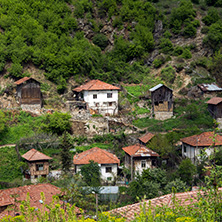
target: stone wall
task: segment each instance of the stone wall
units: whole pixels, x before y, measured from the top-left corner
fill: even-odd
[[[218,128],[221,129],[222,129],[222,118],[217,118],[216,120],[218,124]]]
[[[165,120],[170,118],[173,117],[173,112],[155,112],[155,119],[160,120]]]

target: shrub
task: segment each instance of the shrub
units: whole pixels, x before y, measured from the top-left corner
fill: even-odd
[[[214,8],[210,8],[208,12],[207,16],[206,16],[201,20],[208,26],[209,26],[214,23],[218,21],[220,18],[220,17],[217,10]]]
[[[160,47],[162,52],[166,54],[172,52],[173,50],[173,45],[171,41],[169,39],[163,38],[162,40],[161,38]]]
[[[153,66],[156,68],[162,67],[161,66],[164,62],[164,60],[162,59],[156,59],[153,61]]]
[[[169,83],[173,83],[175,79],[176,75],[175,77],[175,71],[173,67],[171,66],[169,66],[161,70],[161,77],[165,82]]]
[[[190,24],[186,26],[183,31],[183,35],[186,37],[194,37],[196,34],[197,30],[196,29],[193,25],[194,24]]]
[[[183,52],[183,47],[179,46],[176,46],[174,49],[173,54],[174,56],[178,56],[182,54]]]
[[[197,28],[198,27],[200,27],[200,21],[199,20],[195,20],[192,22],[193,26]]]
[[[19,77],[19,78],[23,77],[22,72],[23,68],[21,64],[17,63],[13,63],[11,67],[10,69],[9,67],[9,74],[13,77]]]
[[[207,34],[209,30],[209,27],[207,26],[203,26],[202,30],[201,28],[201,33],[203,34]]]
[[[189,59],[192,58],[192,55],[189,49],[185,49],[182,54],[181,57],[185,59]]]
[[[172,36],[172,35],[169,30],[168,30],[164,32],[163,36],[166,38],[171,38]]]
[[[93,43],[98,46],[103,50],[105,49],[108,44],[108,38],[103,34],[100,33],[96,34],[93,38]]]

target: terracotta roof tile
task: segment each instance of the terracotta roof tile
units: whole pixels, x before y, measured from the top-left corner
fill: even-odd
[[[213,144],[213,136],[214,136],[213,132],[204,132],[199,135],[195,135],[181,139],[182,142],[190,145],[194,147],[204,146],[205,147],[214,145]],[[215,146],[219,146],[222,145],[222,136],[221,136],[217,134],[216,138],[215,139]]]
[[[147,133],[139,138],[139,139],[141,142],[146,143],[150,141],[155,135],[149,132]]]
[[[130,221],[134,220],[137,215],[138,217],[141,212],[141,208],[145,205],[147,210],[151,205],[151,210],[158,206],[166,206],[173,207],[173,199],[175,198],[177,203],[178,203],[182,206],[186,206],[191,205],[198,201],[198,195],[205,195],[207,194],[203,191],[189,191],[191,192],[178,193],[174,194],[170,194],[162,196],[148,200],[146,200],[142,202],[129,205],[115,209],[114,209],[110,211],[109,212],[114,215],[119,215],[127,219],[126,220],[126,221]],[[222,191],[222,188],[219,188],[220,191]]]
[[[84,91],[87,90],[85,91],[101,90],[120,90],[120,88],[107,83],[103,82],[99,80],[92,80],[90,81],[85,84],[78,87],[72,90],[78,92]]]
[[[115,163],[119,165],[120,164],[120,160],[113,154],[105,150],[101,149],[97,147],[95,147],[91,149],[83,152],[79,154],[76,154],[73,158],[73,163],[76,165],[88,164],[90,160],[92,160],[100,164],[113,164]]]
[[[158,154],[145,146],[141,144],[134,144],[136,145],[132,145],[127,147],[122,148],[125,152],[131,156],[144,156],[142,157],[147,156],[159,156],[159,154]]]
[[[212,98],[208,101],[205,103],[209,104],[216,105],[222,102],[222,98],[220,97],[214,97]]]
[[[29,150],[27,153],[26,153],[23,155],[22,156],[23,158],[29,161],[44,160],[48,160],[52,159],[52,158],[34,149]]]
[[[14,203],[14,198],[10,196],[16,194],[18,194],[17,201],[22,201],[26,200],[28,192],[30,196],[30,206],[33,207],[41,209],[42,205],[39,200],[41,200],[41,192],[43,192],[45,197],[45,204],[50,204],[48,203],[52,202],[53,196],[57,195],[55,194],[60,194],[61,192],[60,188],[50,184],[38,184],[36,185],[28,185],[20,187],[13,188],[2,190],[0,190],[0,205],[1,207],[10,205],[14,204],[18,207],[16,208],[19,209],[20,202]],[[5,216],[10,214],[11,213],[7,209],[2,212],[0,212],[0,219],[1,219]]]
[[[25,77],[21,79],[20,79],[14,83],[17,85],[19,85],[26,81],[30,79],[30,77]]]

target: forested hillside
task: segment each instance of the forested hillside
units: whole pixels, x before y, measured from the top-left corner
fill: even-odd
[[[215,76],[219,82],[219,74],[222,57],[219,52],[222,38],[221,4],[220,0],[195,0],[191,1],[185,0],[180,1],[176,0],[167,1],[163,0],[100,0],[96,1],[84,0],[0,0],[0,45],[1,55],[0,72],[16,79],[31,74],[23,69],[28,64],[33,64],[36,68],[44,70],[45,77],[56,84],[59,93],[63,93],[67,86],[67,81],[71,76],[78,84],[87,78],[92,79],[97,78],[108,82],[145,83],[152,85],[153,75],[158,76],[169,85],[177,81],[176,87],[181,86],[180,72],[185,69],[185,74],[192,76],[192,83],[214,81]]]

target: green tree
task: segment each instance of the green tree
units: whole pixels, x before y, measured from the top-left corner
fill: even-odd
[[[187,158],[187,159],[182,160],[182,161],[179,166],[178,171],[180,178],[181,176],[182,181],[186,182],[188,185],[192,185],[193,179],[193,177],[196,173],[196,168],[194,164],[192,164],[191,160]]]
[[[89,161],[91,162],[88,164],[86,164],[81,167],[81,174],[83,177],[83,179],[88,186],[95,187],[99,187],[101,183],[100,182],[100,174],[101,176],[100,170],[100,166],[98,165],[99,164],[93,161]]]
[[[60,135],[61,135],[66,131],[70,131],[71,127],[70,118],[71,118],[70,114],[66,113],[55,112],[52,114],[47,114],[44,116],[42,129],[46,132],[53,133]]]
[[[6,126],[6,117],[4,112],[0,110],[0,133],[1,133],[5,130]]]
[[[65,174],[66,173],[70,171],[70,168],[72,164],[72,159],[71,155],[70,150],[73,146],[70,140],[69,135],[66,131],[65,131],[62,136],[61,142],[60,146],[59,146],[61,150],[61,154],[62,170],[63,170]]]
[[[169,66],[167,67],[162,69],[161,72],[161,77],[166,83],[170,83],[172,84],[174,82],[176,75],[175,69],[171,66]]]
[[[218,11],[214,8],[210,8],[207,15],[206,15],[202,20],[207,26],[209,26],[214,23],[218,21],[220,18]]]

